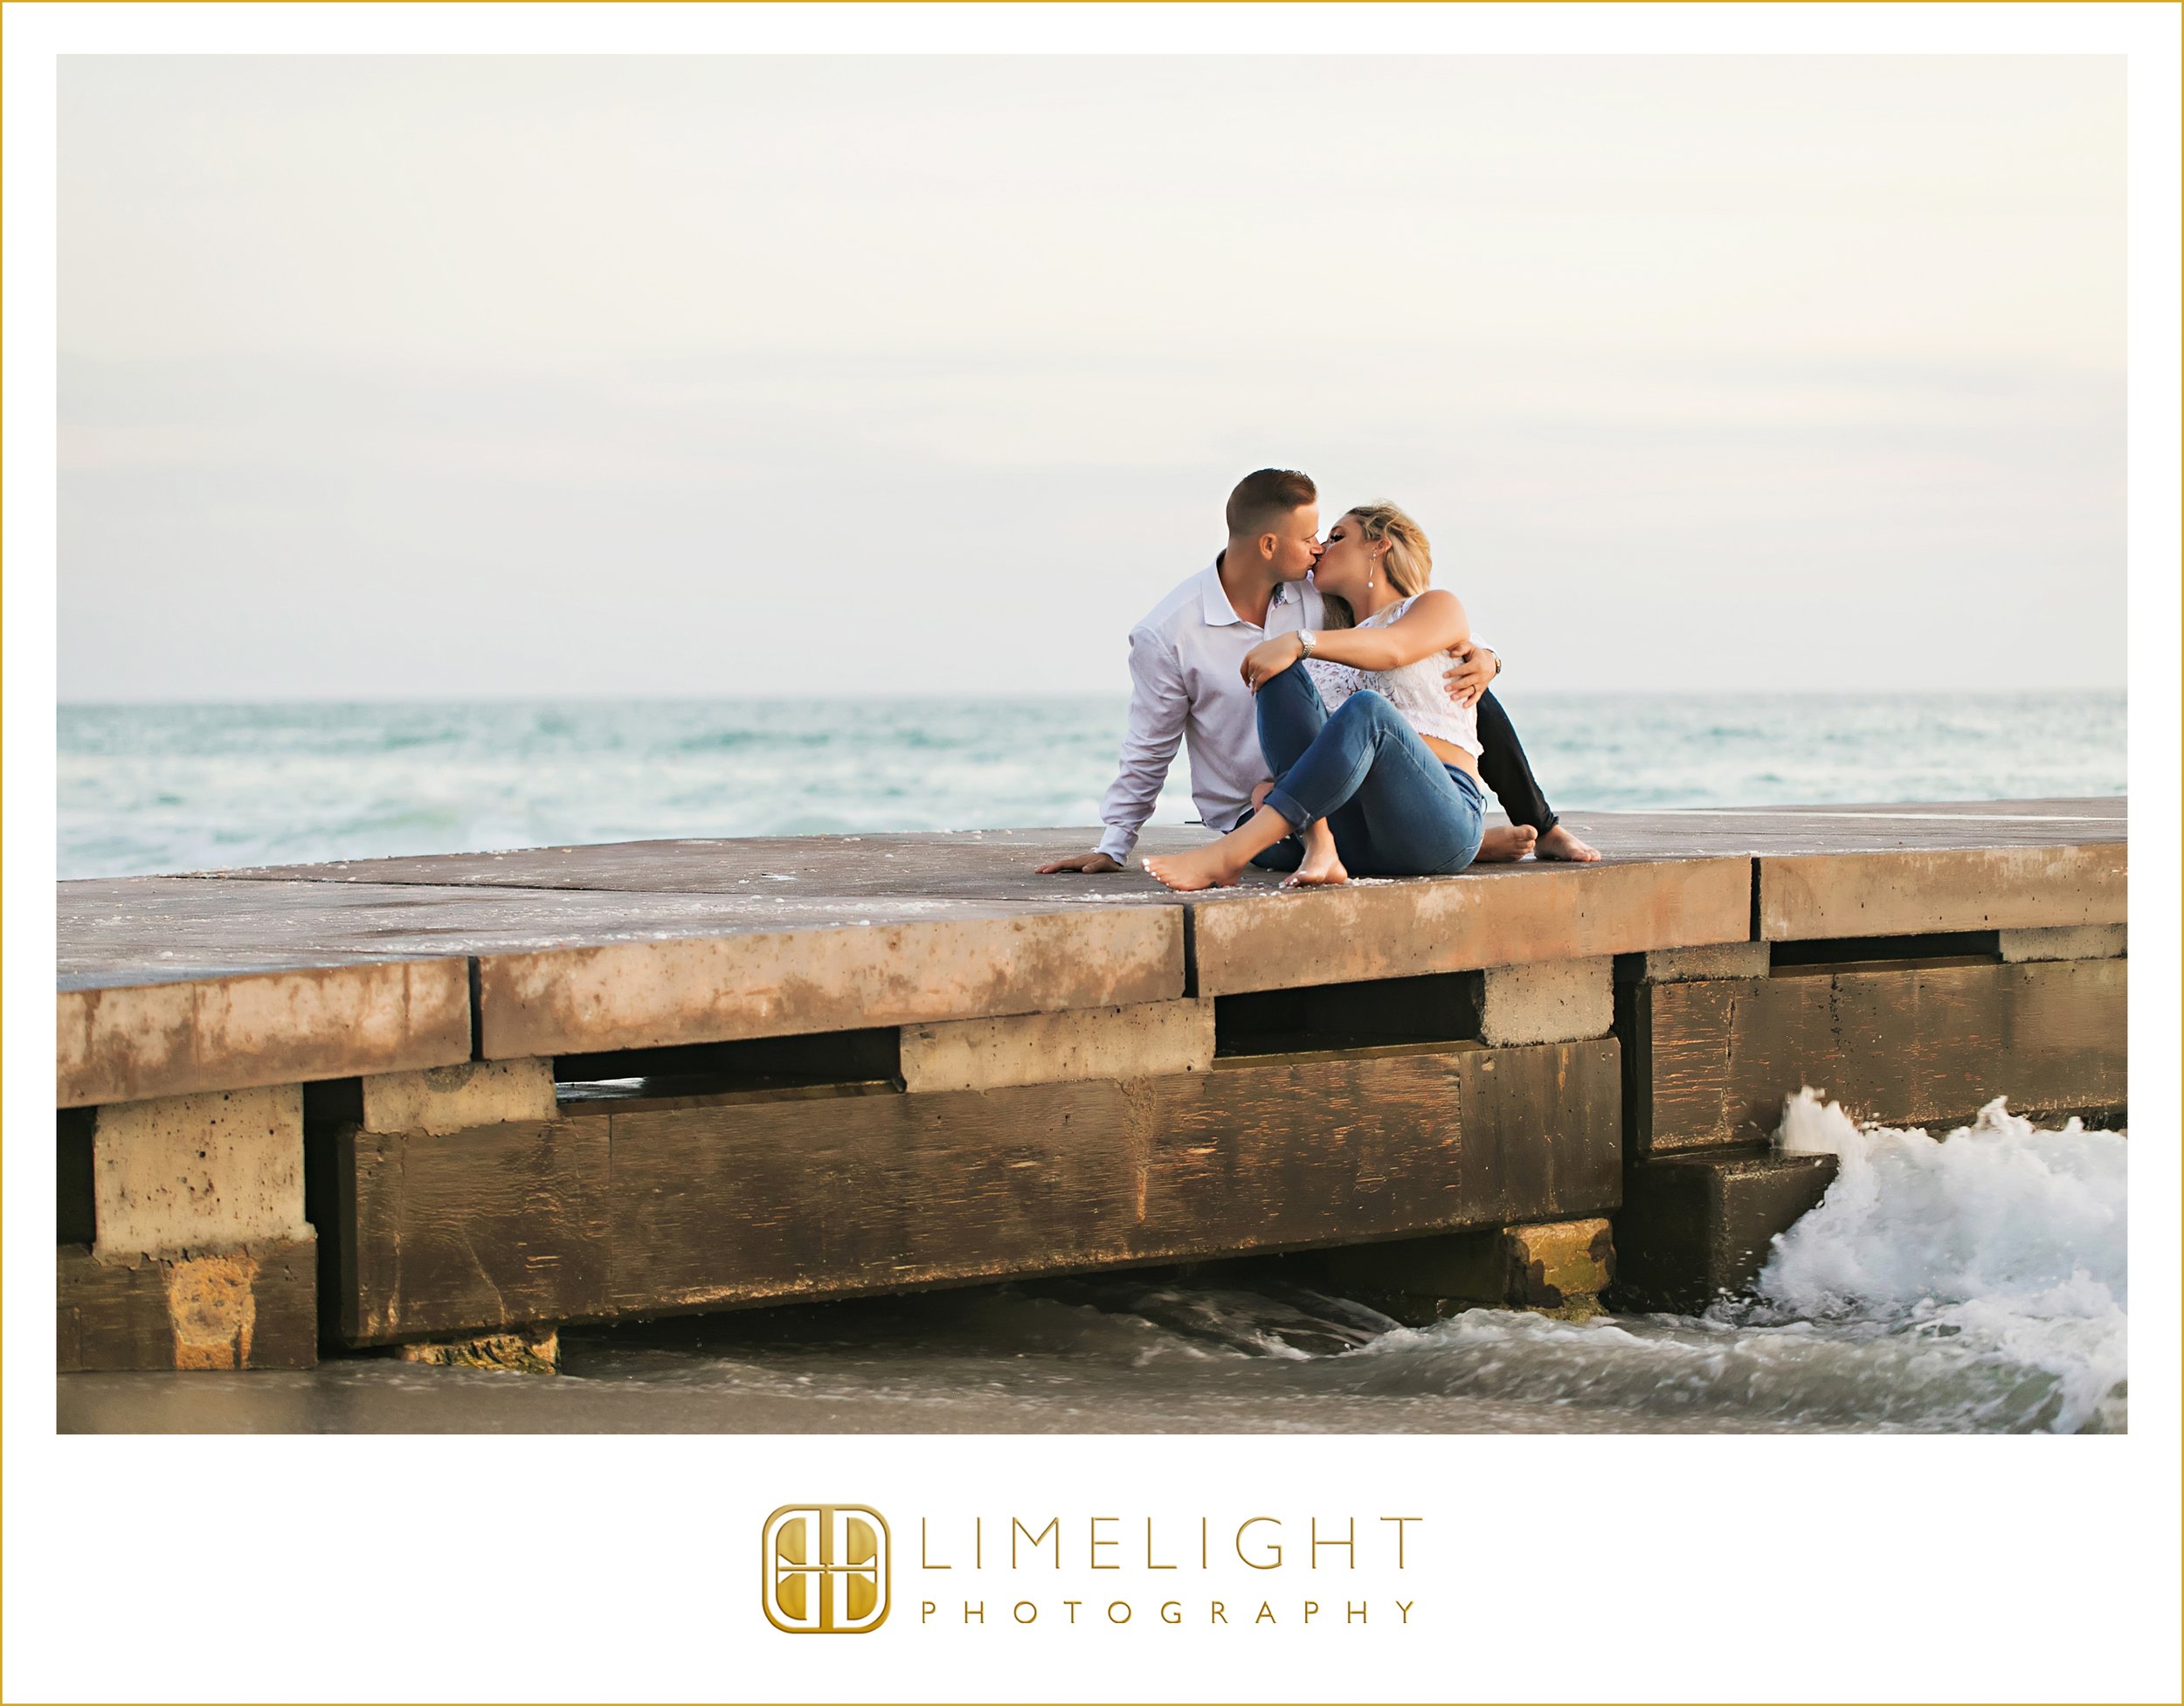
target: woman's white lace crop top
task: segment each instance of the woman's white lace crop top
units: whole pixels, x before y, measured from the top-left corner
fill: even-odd
[[[1317,658],[1305,662],[1330,715],[1353,693],[1368,688],[1379,692],[1417,732],[1455,744],[1476,757],[1481,752],[1475,706],[1457,706],[1448,694],[1444,677],[1452,662],[1445,653],[1438,653],[1390,671],[1369,672]],[[1415,594],[1357,625],[1359,628],[1386,626],[1401,618],[1414,600]]]

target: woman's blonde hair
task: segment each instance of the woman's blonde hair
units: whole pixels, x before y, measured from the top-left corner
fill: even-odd
[[[1387,542],[1387,549],[1379,561],[1390,585],[1401,596],[1410,597],[1426,590],[1432,581],[1431,544],[1417,522],[1398,506],[1385,502],[1354,507],[1344,513],[1358,521],[1362,539],[1369,544]],[[1345,601],[1331,596],[1326,599],[1330,626],[1352,626],[1355,618]],[[1337,611],[1343,620],[1334,620]]]

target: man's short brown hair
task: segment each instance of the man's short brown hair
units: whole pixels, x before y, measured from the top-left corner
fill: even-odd
[[[1309,476],[1299,471],[1268,468],[1253,472],[1238,483],[1227,500],[1226,516],[1229,535],[1233,539],[1254,536],[1266,531],[1296,508],[1317,502],[1317,487]]]

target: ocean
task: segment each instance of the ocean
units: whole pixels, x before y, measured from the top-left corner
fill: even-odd
[[[64,879],[300,861],[656,838],[943,830],[1095,823],[1124,724],[1124,701],[1102,699],[656,701],[61,707],[59,726],[59,874]],[[1511,694],[1503,699],[1557,808],[1632,809],[2120,794],[2125,791],[2125,702],[2122,694],[1906,695],[1893,697]],[[1180,758],[1153,821],[1181,824],[1194,815]]]
[[[369,1357],[300,1373],[67,1376],[59,1384],[64,1431],[1401,1432],[2117,1432],[2127,1426],[2126,1138],[2119,1132],[2043,1131],[2008,1113],[2005,1081],[1976,1129],[1955,1136],[1862,1129],[1816,1098],[1787,1106],[1780,1142],[1840,1157],[1838,1184],[1778,1245],[1752,1296],[1694,1316],[1609,1316],[1582,1323],[1479,1309],[1420,1330],[1263,1270],[1176,1269],[566,1332],[559,1378],[419,1367]],[[1095,822],[1123,721],[1120,698],[1025,700],[61,707],[59,736],[59,869],[63,879],[643,838],[999,827]],[[2125,787],[2125,707],[2122,694],[1911,694],[1871,697],[1510,694],[1506,701],[1551,798],[1564,811],[2121,794]],[[1189,819],[1186,773],[1178,761],[1156,821]]]

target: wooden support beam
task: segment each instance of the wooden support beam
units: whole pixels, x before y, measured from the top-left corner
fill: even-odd
[[[308,1235],[216,1254],[173,1259],[95,1260],[82,1246],[59,1246],[57,1254],[57,1359],[59,1371],[233,1370],[311,1367],[316,1363],[315,1241]]]
[[[1833,970],[1823,965],[1767,977],[1619,986],[1617,1031],[1624,1044],[1626,1112],[1634,1157],[1752,1143],[1772,1137],[1786,1096],[1810,1085],[1860,1118],[1904,1125],[1964,1119],[1998,1095],[2021,1113],[2068,1113],[2119,1109],[2125,1104],[2127,959],[2017,964],[1957,964]]]
[[[1720,1297],[1747,1292],[1764,1266],[1774,1239],[1821,1202],[1838,1172],[1836,1158],[1827,1155],[1778,1155],[1765,1148],[1750,1147],[1690,1153],[1639,1163],[1628,1174],[1626,1203],[1613,1220],[1618,1278],[1609,1300],[1617,1309],[1697,1311]]]
[[[354,1343],[472,1334],[530,1322],[569,1322],[825,1297],[1287,1248],[1603,1212],[1621,1200],[1618,1050],[1611,1039],[1496,1050],[1430,1045],[1223,1061],[1206,1073],[911,1095],[891,1092],[771,1098],[498,1126],[434,1138],[342,1131],[329,1157],[338,1178],[339,1331]]]

